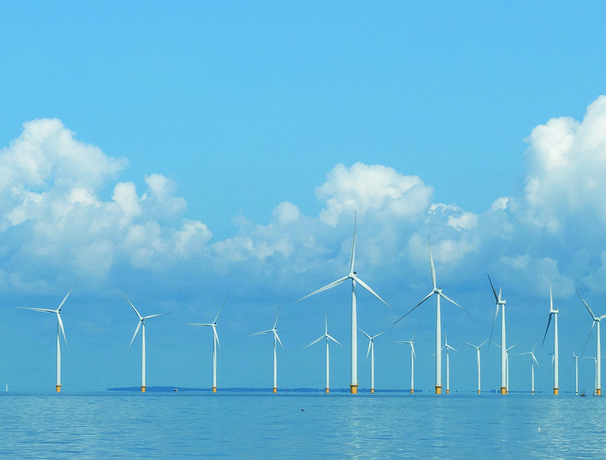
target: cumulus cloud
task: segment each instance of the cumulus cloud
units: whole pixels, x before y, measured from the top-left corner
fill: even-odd
[[[332,171],[328,173],[326,182],[316,189],[316,194],[318,198],[326,203],[326,208],[321,211],[320,216],[321,221],[332,226],[336,225],[341,214],[345,213],[350,214],[356,211],[362,215],[370,211],[379,212],[385,212],[400,219],[411,219],[418,218],[428,207],[433,191],[432,187],[426,186],[418,176],[407,176],[399,173],[392,168],[380,165],[368,165],[361,163],[357,163],[349,168],[342,164],[338,164]]]
[[[602,200],[604,179],[606,172],[606,96],[599,96],[587,109],[584,119],[580,122],[568,117],[554,118],[543,125],[537,126],[526,140],[529,144],[525,153],[527,168],[523,198],[522,202],[517,202],[517,209],[520,214],[534,225],[554,233],[565,227],[569,219],[588,213],[593,213],[598,216],[601,225],[606,224],[606,201]]]
[[[74,134],[57,119],[43,119],[25,123],[23,133],[7,147],[0,150],[0,231],[5,233],[5,238],[15,238],[9,250],[13,259],[34,263],[47,260],[51,264],[72,266],[79,271],[94,272],[102,276],[119,261],[127,260],[134,268],[150,268],[173,263],[199,253],[211,238],[212,234],[203,222],[182,218],[187,206],[185,200],[177,195],[174,181],[160,174],[152,174],[144,178],[147,188],[140,196],[133,182],[119,182],[114,185],[111,200],[105,201],[99,198],[99,193],[127,166],[127,160],[108,157],[99,148],[77,140]]]

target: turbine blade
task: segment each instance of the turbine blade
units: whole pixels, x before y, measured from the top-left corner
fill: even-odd
[[[351,256],[350,261],[350,273],[354,273],[355,253],[356,232],[357,212],[358,211],[355,211],[354,218],[354,226],[353,239]]]
[[[227,295],[226,297],[218,312],[215,317],[213,323],[216,323],[219,316],[225,304],[228,297]]]
[[[552,286],[550,281],[550,311],[553,311],[553,303],[552,290]]]
[[[552,317],[552,313],[550,313],[548,319],[549,317],[548,321],[544,336],[541,347],[542,346],[543,347],[546,337],[547,334],[551,323]]]
[[[282,343],[276,330],[271,331],[273,332],[277,340],[280,344],[283,349],[284,349],[284,347]]]
[[[366,362],[368,359],[368,357],[370,353],[372,346],[373,342],[371,338],[369,341],[369,344],[366,356]]]
[[[62,333],[66,345],[67,347],[67,342],[63,324],[59,311],[56,312],[58,323],[58,324]]]
[[[350,277],[346,276],[345,276],[309,294],[301,298],[294,303],[296,303],[300,302],[302,300],[319,293],[332,288],[342,283],[348,279]]]
[[[580,298],[586,307],[590,314],[594,320],[597,319],[595,315],[587,303],[583,298],[579,292],[579,291],[575,289]]]
[[[263,331],[251,334],[253,336],[257,335],[261,335],[271,333],[273,333],[273,330],[266,330],[264,331]]]
[[[140,320],[143,319],[142,317],[130,300],[128,299],[124,293],[123,294],[124,298],[125,298],[137,315]]]
[[[143,317],[141,319],[145,320],[161,316],[168,314],[166,313],[162,313],[160,314],[156,314]]]
[[[488,273],[487,275],[492,289],[495,299],[495,300],[498,304],[500,300],[500,295],[497,295],[496,291],[489,275]]]
[[[340,345],[341,346],[343,346],[340,342],[331,336],[327,334],[326,337],[331,340]]]
[[[317,343],[326,336],[322,336],[310,343],[305,347],[303,348],[305,349],[316,343]]]
[[[63,305],[64,304],[79,280],[80,277],[78,277],[72,287],[63,299],[58,308],[57,307],[57,311],[60,311]]]
[[[444,298],[458,307],[464,311],[468,314],[470,313],[456,302],[444,294],[443,293],[439,293],[439,295],[440,295]]]
[[[276,317],[273,327],[274,331],[276,328],[277,324],[281,308],[282,305],[282,301],[279,306],[279,308]]]
[[[18,307],[16,308],[22,309],[26,309],[40,312],[51,313],[57,313],[57,310],[39,308],[29,307]]]
[[[215,325],[212,325],[213,329],[214,337],[216,341],[220,351],[221,348],[220,343],[217,331]]]
[[[357,282],[365,289],[373,295],[379,300],[383,303],[390,308],[395,311],[396,310],[392,307],[385,301],[371,288],[356,275],[353,275],[354,280]]]
[[[358,327],[359,330],[369,339],[371,339],[371,336],[365,332],[365,331]]]
[[[142,323],[142,320],[139,320],[139,321],[134,334],[131,340],[129,346],[129,350],[139,330]]]
[[[208,327],[212,327],[213,325],[214,324],[206,323],[188,323],[188,325],[193,326]]]
[[[417,308],[427,300],[434,294],[434,290],[425,297],[425,298],[409,311],[404,315],[394,322],[394,325],[404,318]]]
[[[488,350],[490,347],[490,343],[492,343],[492,337],[494,330],[494,329],[498,315],[499,309],[499,304],[497,301],[497,304],[492,326],[490,336],[488,340],[489,341]]]
[[[436,279],[435,268],[431,250],[429,234],[428,237],[428,244],[430,261],[431,273],[433,289],[435,290],[437,287],[437,283]]]
[[[582,351],[581,355],[584,355],[584,352],[590,338],[593,330],[595,326],[595,322],[593,322],[589,333],[583,348]]]

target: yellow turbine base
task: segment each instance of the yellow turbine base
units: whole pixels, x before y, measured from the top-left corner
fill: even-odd
[[[596,388],[596,394],[597,396],[601,396],[601,388]]]
[[[410,392],[412,394],[414,394],[414,389],[411,389]]]
[[[507,390],[507,388],[505,387],[500,387],[500,391],[501,395],[504,395],[508,393]]]
[[[273,393],[277,393],[277,387],[274,387],[273,389]]]
[[[374,388],[371,388],[370,390],[371,394],[374,394]]]
[[[442,386],[440,385],[436,385],[435,388],[435,394],[439,395],[440,394],[442,393]]]
[[[446,389],[446,394],[449,394],[450,393],[449,389]]]
[[[329,388],[326,388],[325,390],[325,394],[326,392],[328,395],[329,391]]]
[[[559,388],[555,387],[554,386],[553,392],[554,390],[554,395],[556,395],[556,397],[559,393]]]
[[[533,391],[531,391],[531,395],[534,395],[535,392]]]
[[[141,386],[141,392],[144,393],[146,392],[146,386]]]
[[[61,392],[61,385],[56,385],[56,392],[59,393]]]
[[[212,392],[215,393],[217,392],[217,387],[212,387]]]
[[[350,393],[353,394],[357,394],[358,386],[357,384],[350,384]]]
[[[477,392],[477,394],[481,394],[481,390],[478,389]]]

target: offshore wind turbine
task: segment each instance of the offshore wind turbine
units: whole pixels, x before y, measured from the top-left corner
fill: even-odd
[[[395,343],[400,343],[409,344],[410,346],[411,351],[410,355],[411,369],[410,375],[411,377],[410,390],[411,394],[414,394],[414,361],[416,357],[414,346],[414,339],[415,335],[413,334],[412,338],[408,341],[398,341]]]
[[[17,308],[31,310],[46,313],[53,313],[56,315],[57,323],[56,348],[56,392],[60,392],[62,387],[61,376],[61,356],[60,337],[62,334],[67,347],[67,342],[63,324],[61,317],[61,309],[73,290],[79,279],[79,277],[72,287],[55,310],[51,309],[24,307],[19,307]]]
[[[547,326],[543,340],[543,345],[547,334],[553,317],[554,321],[554,334],[553,357],[553,394],[558,396],[559,390],[559,371],[558,338],[558,316],[559,310],[554,309],[553,304],[552,287],[550,282],[550,308]]]
[[[351,310],[351,336],[350,355],[351,359],[350,372],[350,390],[351,394],[357,394],[358,383],[357,362],[357,312],[356,289],[356,284],[360,284],[367,291],[390,308],[393,309],[390,305],[381,298],[374,290],[358,277],[354,270],[355,254],[356,230],[356,217],[354,217],[354,228],[352,248],[350,260],[349,274],[303,297],[295,302],[296,303],[304,299],[334,287],[350,279],[352,283]]]
[[[599,317],[595,315],[587,303],[580,294],[577,289],[577,293],[586,307],[593,319],[592,327],[587,340],[588,340],[594,327],[596,327],[596,367],[595,394],[601,397],[601,358],[600,360],[601,352],[600,325],[601,320],[606,317],[606,315],[599,316]]]
[[[360,328],[359,329],[369,340],[369,345],[366,357],[367,360],[370,352],[371,356],[371,387],[370,392],[374,394],[374,367],[375,369],[374,362],[374,340],[381,335],[385,333],[385,331],[382,332],[373,336],[371,336]]]
[[[327,330],[327,317],[325,314],[325,333],[317,339],[312,342],[305,347],[306,348],[314,344],[319,342],[320,340],[325,339],[326,341],[326,380],[325,393],[329,393],[329,373],[330,375],[329,368],[329,345],[330,339],[336,343],[341,346],[343,345],[330,335]]]
[[[501,352],[501,380],[500,393],[503,395],[508,393],[508,382],[507,359],[506,334],[505,308],[506,300],[502,296],[502,289],[500,288],[498,296],[489,275],[488,277],[496,302],[496,309],[490,339],[491,340],[496,320],[498,316],[499,310],[501,307],[501,346],[500,344]]]
[[[437,286],[435,268],[431,251],[430,241],[428,236],[428,243],[430,263],[431,273],[433,288],[431,292],[413,308],[397,320],[394,324],[401,320],[421,305],[433,295],[436,294],[436,331],[435,354],[435,394],[441,394],[442,385],[441,370],[441,352],[442,348],[441,341],[441,317],[440,298],[442,297],[466,312],[468,312],[456,302],[447,296],[442,292],[442,288]]]
[[[445,344],[443,348],[446,350],[446,383],[447,381],[446,388],[446,394],[449,394],[449,350],[451,350],[455,352],[459,352],[447,343],[447,338],[445,335]]]
[[[220,350],[220,344],[217,332],[217,320],[227,299],[227,296],[226,298],[221,306],[212,323],[190,323],[191,326],[208,327],[212,327],[213,333],[213,338],[212,379],[212,392],[216,394],[217,388],[217,346]]]
[[[533,347],[533,349],[529,352],[519,353],[519,355],[530,355],[531,359],[531,395],[534,395],[535,391],[535,384],[534,386],[535,379],[535,375],[534,366],[535,364],[540,367],[534,353],[534,349],[536,347]]]
[[[277,330],[277,324],[281,306],[280,304],[273,327],[269,330],[258,332],[252,335],[272,334],[274,339],[273,356],[273,393],[277,393],[277,342],[284,349],[283,345],[278,335]]]
[[[575,354],[574,349],[573,350],[573,360],[575,364],[575,395],[577,395],[579,394],[578,387],[578,360],[579,356]]]
[[[146,389],[146,344],[145,325],[145,321],[149,319],[165,315],[166,313],[157,314],[145,316],[142,316],[137,310],[130,300],[123,293],[123,295],[126,300],[130,305],[138,317],[139,321],[129,345],[129,350],[136,336],[140,329],[142,333],[142,364],[141,368],[142,372],[141,381],[141,392],[145,393]]]
[[[489,341],[487,339],[478,346],[472,344],[468,342],[465,343],[476,349],[477,355],[477,394],[481,394],[481,369],[480,352],[480,348]]]

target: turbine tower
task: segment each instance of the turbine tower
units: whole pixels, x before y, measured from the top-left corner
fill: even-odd
[[[498,316],[499,310],[501,307],[501,343],[500,347],[501,351],[501,378],[500,393],[503,395],[508,393],[508,383],[507,360],[506,333],[505,308],[506,300],[502,296],[502,289],[500,288],[498,296],[489,275],[488,277],[496,302],[496,309],[490,339],[491,340],[496,320]]]
[[[254,334],[252,335],[273,334],[274,339],[273,356],[273,393],[277,393],[277,342],[284,349],[283,345],[278,335],[277,330],[277,323],[281,307],[281,304],[280,306],[272,329],[263,331]]]
[[[373,336],[371,336],[359,327],[359,329],[369,340],[369,345],[366,357],[367,360],[370,352],[371,358],[371,387],[370,392],[374,395],[374,367],[375,369],[374,362],[374,340],[378,337],[385,333],[385,331],[382,332]]]
[[[330,388],[329,381],[329,341],[331,340],[338,344],[338,345],[342,346],[342,344],[335,339],[328,333],[327,328],[327,317],[325,314],[325,333],[317,339],[312,342],[305,347],[306,348],[316,343],[325,338],[326,342],[326,380],[325,393],[329,393],[329,386]]]
[[[221,306],[212,323],[190,323],[191,326],[208,327],[212,327],[213,333],[213,340],[212,363],[212,392],[216,394],[217,388],[217,346],[220,350],[220,344],[217,332],[217,320],[227,299],[227,296],[226,298]]]
[[[578,360],[579,356],[575,354],[574,349],[573,350],[573,360],[575,364],[575,395],[579,396],[577,395],[579,394],[578,387]]]
[[[79,279],[78,278],[72,287],[55,310],[51,309],[24,307],[19,307],[17,308],[31,310],[46,313],[53,313],[56,315],[57,323],[56,348],[56,392],[60,392],[62,387],[61,376],[61,357],[60,336],[62,335],[67,347],[67,342],[63,324],[61,317],[61,309],[73,290]]]
[[[129,346],[129,350],[136,336],[140,329],[142,333],[142,364],[141,368],[142,372],[141,381],[141,392],[145,393],[146,389],[146,344],[145,325],[145,321],[149,319],[165,315],[166,313],[157,314],[145,316],[142,316],[137,310],[130,300],[123,294],[125,298],[132,308],[138,317],[139,321],[136,328],[133,336],[130,342]]]
[[[383,303],[393,310],[393,308],[378,295],[374,290],[358,277],[354,270],[355,254],[356,230],[356,216],[354,219],[354,230],[351,256],[350,260],[349,273],[345,276],[299,299],[295,303],[299,302],[304,299],[316,294],[332,288],[350,279],[352,283],[351,310],[351,343],[350,354],[351,358],[350,375],[350,390],[351,394],[357,394],[358,383],[357,362],[357,329],[358,331],[357,321],[356,284],[360,284],[367,291]]]
[[[442,292],[442,288],[437,286],[435,269],[430,245],[429,236],[428,241],[429,253],[433,290],[413,308],[394,323],[395,324],[401,320],[421,305],[433,295],[436,294],[436,331],[435,354],[435,394],[441,394],[442,387],[441,368],[441,352],[442,348],[441,341],[441,317],[440,298],[442,297],[463,310],[467,313],[468,312],[456,302],[447,296]]]
[[[558,338],[558,316],[559,310],[554,309],[553,304],[552,287],[550,282],[550,308],[547,325],[545,333],[543,340],[543,344],[544,344],[553,316],[554,322],[554,334],[553,357],[553,394],[558,396],[559,392],[559,371]]]
[[[415,335],[413,335],[411,339],[408,341],[398,341],[395,343],[400,343],[409,344],[411,350],[410,355],[411,369],[410,376],[411,374],[410,393],[414,395],[414,361],[416,357],[414,346],[414,339]]]
[[[480,352],[480,348],[489,340],[487,339],[478,346],[472,344],[468,342],[465,343],[476,349],[477,355],[477,394],[481,394],[481,371]]]
[[[577,293],[586,307],[593,319],[593,323],[587,340],[588,340],[594,327],[596,327],[596,365],[595,394],[601,397],[601,350],[600,327],[600,323],[603,318],[606,318],[606,315],[599,316],[595,316],[595,315],[587,303],[580,294],[577,289]]]

